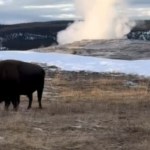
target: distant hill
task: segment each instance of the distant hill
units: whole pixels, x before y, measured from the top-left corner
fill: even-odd
[[[56,37],[58,31],[63,30],[68,26],[68,24],[72,22],[73,21],[54,21],[50,22],[42,22],[26,23],[22,24],[6,25],[0,25],[0,43],[2,44],[3,48],[10,49],[12,49],[19,50],[17,49],[24,50],[41,47],[46,47],[55,44],[57,44]]]
[[[69,24],[73,22],[72,20],[67,20],[69,21],[60,21],[42,22],[38,22],[28,23],[9,25],[0,25],[0,46],[1,50],[9,49],[10,50],[24,50],[42,47],[46,47],[52,45],[56,45],[57,43],[56,36],[58,32],[65,29]],[[146,40],[150,40],[150,21],[146,20],[148,21],[137,21],[137,25],[132,29],[131,33],[128,34],[128,38],[131,39],[137,39]]]
[[[136,25],[132,30],[132,32],[143,31],[150,31],[150,20],[138,20],[136,21]]]

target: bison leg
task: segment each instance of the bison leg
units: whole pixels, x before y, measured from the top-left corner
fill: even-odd
[[[18,100],[18,107],[20,103],[20,94],[17,100]]]
[[[16,96],[12,99],[12,103],[15,111],[19,110],[18,109],[20,98],[20,96]]]
[[[42,94],[43,90],[38,90],[37,92],[38,96],[39,108],[42,109],[41,98],[42,100]]]
[[[10,104],[10,100],[5,100],[5,110],[8,110]]]
[[[29,104],[27,109],[30,109],[32,105],[32,101],[33,97],[32,99],[32,94],[29,94],[27,95],[29,99]]]

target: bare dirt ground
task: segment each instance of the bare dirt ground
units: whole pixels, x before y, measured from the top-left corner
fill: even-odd
[[[19,110],[16,112],[11,109],[8,112],[4,111],[3,104],[0,105],[0,150],[84,150],[146,150],[150,149],[150,94],[148,91],[148,80],[141,77],[118,75],[120,74],[102,74],[79,72],[81,73],[73,73],[59,72],[52,75],[53,79],[51,81],[51,89],[52,93],[50,97],[43,99],[43,109],[39,111],[36,98],[35,97],[32,110],[27,110],[28,101],[24,98],[21,102]]]

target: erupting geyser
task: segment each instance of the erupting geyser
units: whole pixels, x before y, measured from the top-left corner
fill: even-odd
[[[112,39],[123,38],[126,34],[130,32],[131,28],[133,27],[133,23],[130,22],[128,18],[125,14],[127,10],[127,6],[128,6],[126,2],[124,2],[128,0],[75,0],[75,4],[78,15],[84,20],[77,20],[72,24],[65,30],[58,33],[57,38],[58,43],[61,44],[71,43],[75,41],[80,41],[84,39]]]

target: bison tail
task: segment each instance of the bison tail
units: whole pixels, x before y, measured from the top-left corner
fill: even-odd
[[[37,95],[39,104],[39,108],[42,108],[42,104],[41,103],[42,97],[44,86],[44,84],[45,72],[44,72],[42,80],[40,86],[37,90]]]
[[[43,89],[38,89],[37,92],[38,100],[39,104],[39,108],[42,108],[41,100],[42,98]]]

